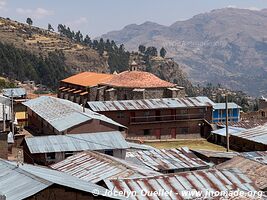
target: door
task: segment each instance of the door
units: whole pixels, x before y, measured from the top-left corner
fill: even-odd
[[[171,138],[176,139],[176,128],[171,128]]]
[[[160,114],[161,116],[161,114],[160,110],[156,110],[156,121],[160,121],[161,119]]]
[[[156,137],[156,139],[161,139],[161,130],[160,129],[156,129],[155,128],[154,133]]]

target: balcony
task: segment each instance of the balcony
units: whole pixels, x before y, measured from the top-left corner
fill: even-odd
[[[130,124],[143,124],[150,123],[167,122],[183,121],[194,120],[201,120],[205,118],[207,116],[204,114],[182,114],[178,115],[169,115],[151,116],[130,117]]]

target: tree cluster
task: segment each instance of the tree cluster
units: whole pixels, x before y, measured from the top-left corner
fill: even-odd
[[[156,47],[152,46],[147,47],[143,45],[139,45],[138,49],[140,53],[147,57],[152,56],[158,56],[158,51]],[[165,48],[163,46],[160,50],[160,55],[163,59],[166,56],[167,52]]]
[[[24,50],[18,49],[11,45],[0,43],[0,74],[5,77],[8,77],[15,80],[24,81],[29,80],[33,80],[37,83],[43,84],[53,89],[57,88],[58,81],[70,75],[70,70],[66,67],[64,55],[61,51],[51,52],[45,57],[41,56],[37,56],[29,52]]]
[[[111,41],[107,39],[105,42],[103,38],[101,38],[98,40],[94,40],[92,41],[90,37],[87,34],[84,38],[80,31],[75,32],[73,31],[68,27],[62,24],[58,24],[58,32],[62,35],[63,35],[76,42],[77,42],[94,49],[95,50],[102,56],[104,56],[104,52],[106,52],[108,56],[108,63],[110,67],[110,72],[116,71],[120,72],[128,69],[129,67],[129,62],[130,52],[126,51],[123,45],[117,46],[115,42],[112,39]]]

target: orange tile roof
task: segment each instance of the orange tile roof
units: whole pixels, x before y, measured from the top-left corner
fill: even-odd
[[[99,84],[112,78],[115,75],[110,74],[106,74],[91,72],[82,72],[84,73],[80,73],[67,78],[61,81],[63,82],[77,85],[84,86],[95,86]]]
[[[116,75],[115,75],[110,79],[104,82],[103,81],[103,85],[107,85],[115,87],[120,87],[139,88],[154,88],[173,87],[177,85],[166,81],[165,81],[150,73],[141,71],[125,71],[121,73]]]

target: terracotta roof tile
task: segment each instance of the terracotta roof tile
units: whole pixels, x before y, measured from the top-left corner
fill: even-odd
[[[94,86],[100,84],[100,83],[108,80],[114,76],[115,75],[110,74],[106,74],[91,72],[82,72],[84,73],[80,73],[67,78],[61,81],[63,82],[77,85],[86,86]]]
[[[103,85],[109,85],[115,87],[120,87],[139,88],[158,88],[169,87],[173,87],[176,85],[175,84],[162,80],[156,76],[150,73],[141,71],[125,71],[121,73],[114,76],[110,79],[104,82],[103,81]]]

